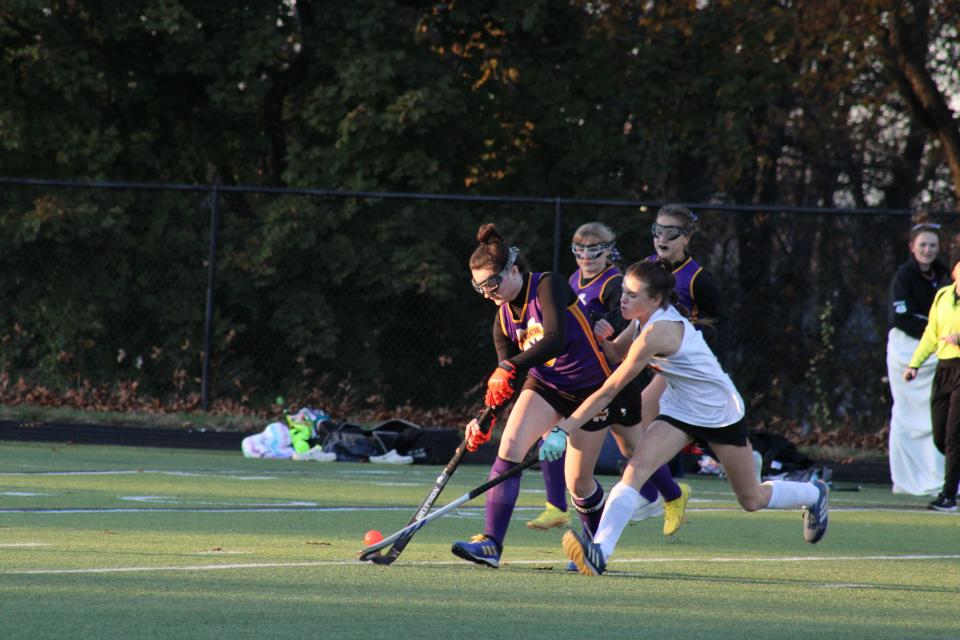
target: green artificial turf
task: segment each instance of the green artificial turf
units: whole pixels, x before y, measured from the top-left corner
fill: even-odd
[[[0,443],[0,636],[6,640],[122,638],[552,638],[960,638],[956,609],[960,587],[960,516],[927,512],[923,498],[891,495],[888,487],[864,486],[862,491],[833,491],[830,532],[818,546],[802,542],[799,511],[746,513],[738,509],[726,481],[715,477],[687,477],[694,494],[678,542],[663,539],[659,517],[627,528],[606,575],[594,579],[566,572],[559,530],[537,532],[523,525],[543,507],[543,483],[536,471],[527,471],[499,571],[468,564],[449,554],[450,543],[483,530],[482,498],[422,528],[395,564],[385,567],[355,562],[365,531],[374,527],[387,535],[404,526],[433,483],[439,467],[250,460],[231,452],[13,443]],[[485,481],[487,467],[462,465],[437,503],[441,505]],[[607,490],[617,479],[600,477]]]

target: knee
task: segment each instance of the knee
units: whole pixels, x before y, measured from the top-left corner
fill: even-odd
[[[584,499],[589,497],[596,491],[596,482],[592,475],[575,477],[568,482],[568,490],[574,498]]]
[[[634,475],[650,476],[656,469],[651,467],[648,463],[639,459],[639,451],[635,450],[628,460],[624,469],[625,471],[629,469]]]
[[[515,436],[509,436],[511,437],[502,438],[499,446],[498,455],[503,458],[516,461],[524,459],[525,451]]]
[[[768,501],[761,493],[757,492],[749,495],[738,496],[738,502],[745,511],[750,512],[755,512],[763,509],[768,505]]]

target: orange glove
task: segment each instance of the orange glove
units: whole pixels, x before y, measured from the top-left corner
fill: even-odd
[[[502,361],[488,379],[485,400],[486,406],[497,407],[501,406],[513,396],[517,370],[515,366],[508,361]]]
[[[476,419],[472,420],[466,427],[466,437],[467,445],[466,447],[469,452],[474,452],[483,444],[490,441],[493,429],[496,419],[496,415],[491,412],[490,421],[485,433]]]

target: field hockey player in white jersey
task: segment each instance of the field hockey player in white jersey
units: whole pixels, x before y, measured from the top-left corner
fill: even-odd
[[[584,425],[648,365],[664,377],[668,385],[660,401],[660,414],[653,420],[625,468],[620,481],[611,491],[593,540],[570,529],[563,536],[564,551],[584,575],[601,575],[639,501],[639,489],[652,473],[692,441],[708,442],[722,464],[740,505],[747,511],[803,508],[803,536],[808,543],[816,543],[825,535],[828,526],[827,485],[819,480],[810,483],[782,481],[760,483],[756,476],[741,397],[701,335],[674,305],[674,277],[664,261],[645,261],[632,264],[625,276],[620,306],[624,317],[633,323],[611,345],[624,359],[612,375],[567,418],[554,427],[541,448],[540,455],[547,460],[565,451],[567,435]]]

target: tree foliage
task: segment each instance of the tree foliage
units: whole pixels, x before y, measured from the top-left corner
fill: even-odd
[[[488,306],[468,293],[466,263],[478,224],[495,219],[538,269],[552,260],[553,208],[295,196],[228,189],[240,186],[813,206],[955,208],[960,189],[960,129],[956,113],[960,63],[957,0],[855,0],[839,3],[726,0],[670,2],[367,1],[338,3],[309,0],[190,1],[8,0],[0,10],[0,176],[221,185],[222,207],[215,310],[217,392],[251,399],[302,384],[300,391],[340,384],[392,401],[463,402],[490,362]],[[0,311],[0,360],[5,368],[68,385],[87,378],[134,377],[158,393],[195,386],[200,364],[210,195],[193,192],[82,191],[8,187],[0,204],[0,262],[5,303]],[[890,225],[858,225],[847,219],[785,219],[774,211],[738,216],[732,228],[716,224],[697,248],[706,263],[737,287],[738,341],[798,337],[785,351],[784,388],[801,381],[829,323],[870,315],[874,334],[883,326],[886,276],[906,254]],[[623,237],[641,239],[627,254],[643,255],[647,217],[619,214],[608,219]],[[769,357],[743,349],[737,367],[747,385],[762,385]],[[846,256],[840,276],[826,256]],[[768,313],[747,315],[751,303]]]

